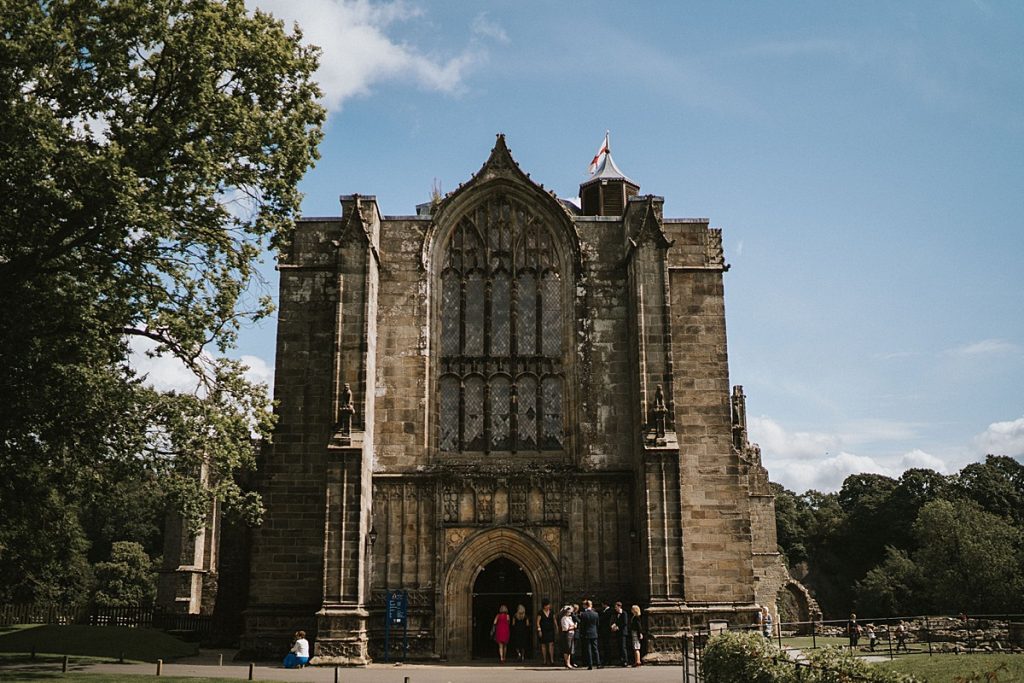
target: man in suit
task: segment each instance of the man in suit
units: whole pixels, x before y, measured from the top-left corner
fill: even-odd
[[[594,610],[590,600],[585,600],[583,604],[584,608],[580,615],[580,629],[587,658],[588,669],[593,669],[596,664],[600,669],[601,663],[598,648],[598,642],[600,617]]]
[[[610,622],[612,655],[619,658],[621,666],[625,667],[629,666],[630,659],[629,654],[630,645],[629,620],[628,615],[625,613],[621,602],[616,602],[613,611]],[[606,657],[605,662],[610,661],[612,657]]]

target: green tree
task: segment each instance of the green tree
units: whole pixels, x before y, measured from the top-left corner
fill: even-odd
[[[1011,519],[1019,526],[1024,526],[1024,466],[1012,457],[988,455],[984,462],[968,464],[953,477],[952,488],[956,495],[975,502],[985,511]]]
[[[45,559],[23,541],[32,537],[40,491],[54,491],[63,516],[77,515],[112,483],[159,477],[161,488],[197,524],[211,496],[255,522],[260,512],[259,499],[238,489],[233,474],[255,462],[251,438],[268,434],[272,416],[265,387],[246,382],[242,365],[226,358],[241,324],[269,314],[270,299],[249,294],[259,258],[269,248],[287,244],[301,197],[295,186],[315,158],[324,115],[312,77],[318,55],[268,14],[247,12],[241,0],[3,0],[0,4],[0,299],[6,308],[0,320],[0,385],[5,407],[0,413],[0,503],[5,516],[0,550],[0,599],[35,599],[50,590],[26,579],[26,562],[38,568],[74,564],[53,549]],[[155,353],[172,355],[196,376],[195,392],[161,392],[148,387],[128,363],[131,338],[151,340]]]
[[[920,569],[905,550],[888,546],[886,550],[885,559],[876,567],[868,571],[864,578],[857,582],[855,587],[857,612],[872,617],[909,615],[921,613],[926,607],[922,602],[924,579]]]
[[[113,543],[109,561],[96,563],[95,568],[96,588],[92,598],[95,604],[102,607],[148,606],[152,603],[156,593],[155,574],[152,561],[139,543],[121,541]]]
[[[920,568],[931,609],[941,613],[958,613],[962,611],[981,613],[1021,612],[1024,607],[1024,531],[1005,518],[986,512],[970,501],[935,500],[923,506],[914,526],[920,546],[913,556],[915,564]]]

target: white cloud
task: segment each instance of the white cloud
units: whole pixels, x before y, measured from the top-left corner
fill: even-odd
[[[1015,420],[992,423],[980,434],[974,440],[980,455],[988,454],[999,455],[1005,455],[1017,458],[1024,457],[1024,416]]]
[[[257,356],[249,355],[242,355],[239,360],[249,368],[245,373],[245,377],[249,382],[266,384],[268,387],[273,388],[274,373],[274,369],[263,359]]]
[[[488,38],[503,44],[508,44],[510,40],[507,34],[501,26],[488,18],[486,13],[480,13],[474,19],[471,26],[473,33],[482,38]]]
[[[146,354],[158,346],[154,341],[141,337],[132,337],[129,341],[130,351],[129,366],[140,375],[144,375],[146,384],[160,391],[175,391],[181,393],[192,393],[197,391],[199,383],[195,376],[180,360],[169,354],[158,357],[152,357]],[[243,355],[238,359],[249,368],[244,374],[246,379],[252,382],[265,384],[272,389],[274,376],[273,368],[262,358],[252,355]]]
[[[338,110],[348,98],[368,93],[375,83],[390,80],[410,81],[425,89],[457,94],[462,88],[465,73],[473,63],[483,58],[484,54],[476,42],[472,42],[455,55],[444,58],[420,53],[414,46],[394,40],[385,31],[394,22],[414,20],[423,14],[419,9],[400,1],[373,3],[363,0],[248,0],[249,7],[258,7],[285,21],[287,26],[296,21],[302,29],[305,41],[322,48],[321,63],[316,76],[324,92],[323,103],[330,110]],[[472,25],[477,35],[506,36],[500,27],[480,14]]]
[[[968,356],[975,356],[1001,354],[1016,353],[1021,351],[1021,347],[1015,343],[1002,339],[985,339],[948,350],[949,354]]]
[[[130,349],[129,364],[139,375],[144,375],[146,384],[160,391],[175,391],[181,393],[191,393],[196,391],[199,383],[195,376],[181,361],[169,354],[158,357],[150,357],[147,353],[155,349],[157,345],[154,341],[140,337],[132,337],[129,342]]]
[[[761,446],[764,462],[772,479],[797,492],[813,489],[828,491],[838,490],[847,476],[858,473],[875,473],[896,478],[909,468],[927,468],[946,473],[949,469],[943,460],[920,449],[913,449],[897,456],[873,456],[861,455],[851,451],[851,446],[868,443],[876,439],[906,440],[917,433],[909,424],[878,420],[864,420],[853,423],[846,433],[790,431],[773,419],[761,415],[749,421],[750,438]]]
[[[899,473],[912,468],[927,468],[945,474],[949,471],[945,462],[939,458],[920,449],[913,449],[900,457]]]
[[[814,459],[829,451],[838,451],[840,446],[839,436],[815,432],[789,432],[775,420],[762,416],[749,419],[749,430],[752,439],[760,445],[764,453],[778,454],[790,459]]]

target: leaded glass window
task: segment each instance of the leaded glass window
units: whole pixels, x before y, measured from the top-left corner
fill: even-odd
[[[553,240],[542,219],[523,205],[505,196],[495,196],[466,214],[454,228],[443,256],[440,289],[440,371],[438,389],[438,445],[442,452],[491,452],[561,450],[564,446],[564,362],[566,327],[563,274]]]

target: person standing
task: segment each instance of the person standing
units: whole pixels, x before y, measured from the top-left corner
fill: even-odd
[[[771,640],[773,633],[773,621],[771,613],[767,606],[762,606],[761,622],[762,634],[766,639]]]
[[[556,630],[555,616],[552,609],[550,599],[544,598],[542,602],[542,609],[536,614],[536,627],[542,658],[543,665],[554,665],[554,646]]]
[[[580,615],[580,633],[584,650],[586,654],[587,667],[590,671],[596,666],[601,669],[601,662],[599,650],[599,638],[600,616],[593,608],[590,600],[584,600],[583,609]]]
[[[896,652],[899,652],[901,646],[905,652],[909,652],[906,641],[907,639],[907,628],[904,622],[901,620],[895,629],[896,639]]]
[[[571,614],[574,625],[573,638],[573,650],[571,658],[571,663],[578,668],[581,659],[583,649],[581,641],[580,621],[581,605],[577,603],[572,605],[572,610]]]
[[[520,604],[511,622],[511,638],[510,643],[514,654],[518,661],[523,662],[525,658],[529,636],[529,622],[525,606]]]
[[[633,667],[642,667],[641,654],[642,643],[644,636],[640,607],[637,605],[632,605],[631,610],[631,616],[629,629],[630,633],[634,662]]]
[[[309,662],[309,645],[304,631],[300,630],[295,633],[293,644],[289,653],[285,658],[283,664],[284,668],[302,668]]]
[[[573,609],[571,605],[567,605],[562,609],[561,613],[559,626],[562,634],[562,646],[565,668],[569,669],[578,668],[572,663],[571,659],[574,652],[576,626],[573,616]]]
[[[849,643],[851,650],[857,647],[860,634],[860,627],[857,621],[856,613],[851,613],[847,624],[847,628],[849,639]]]
[[[621,666],[626,668],[629,664],[629,657],[628,652],[630,644],[629,629],[629,620],[623,609],[622,603],[618,601],[615,604],[613,613],[610,620],[611,644],[612,655],[618,659]]]
[[[498,646],[499,659],[501,663],[505,663],[506,659],[507,646],[510,639],[510,621],[508,613],[508,609],[505,604],[501,604],[498,613],[495,617],[493,624],[494,630],[494,638]]]

